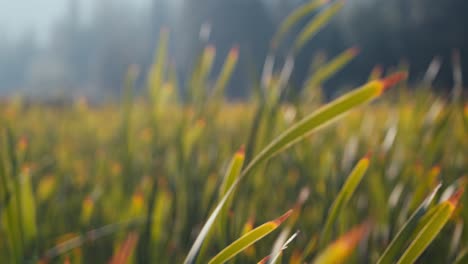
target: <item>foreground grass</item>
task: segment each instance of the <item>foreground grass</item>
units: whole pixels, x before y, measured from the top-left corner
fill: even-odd
[[[332,1],[306,24],[292,44],[282,66],[275,65],[275,51],[289,29],[329,1],[315,0],[301,6],[287,18],[274,38],[258,85],[253,88],[251,97],[239,104],[227,103],[224,98],[224,90],[237,63],[239,51],[235,46],[228,54],[217,78],[211,78],[216,49],[208,45],[201,53],[184,87],[179,87],[175,69],[167,62],[168,32],[163,29],[154,62],[147,76],[147,89],[142,96],[135,96],[134,85],[138,70],[131,66],[126,77],[121,102],[89,106],[84,98],[66,106],[41,105],[12,99],[0,106],[0,257],[6,263],[223,263],[276,263],[412,263],[418,259],[423,263],[466,262],[468,234],[464,227],[467,222],[467,196],[464,192],[468,159],[468,107],[462,98],[454,97],[449,100],[434,96],[426,86],[412,92],[405,84],[406,69],[383,78],[380,71],[374,71],[366,84],[326,104],[322,103],[320,86],[358,54],[358,48],[350,48],[328,61],[314,62],[314,71],[299,93],[288,85],[297,52],[344,6],[344,1]]]
[[[12,102],[2,107],[2,143],[11,138],[21,187],[32,191],[28,211],[35,209],[24,225],[31,225],[32,242],[25,249],[24,255],[32,260],[38,257],[56,260],[70,258],[74,264],[82,261],[100,263],[108,261],[130,231],[140,235],[139,242],[150,232],[145,241],[147,247],[136,248],[133,255],[144,254],[148,261],[179,262],[183,260],[208,214],[219,198],[218,190],[230,157],[247,141],[256,107],[255,101],[238,104],[225,104],[210,117],[197,116],[192,106],[170,106],[158,117],[157,128],[148,114],[151,110],[146,102],[137,98],[128,117],[118,105],[88,106],[85,101],[77,101],[73,107],[57,108],[50,106],[28,105]],[[310,261],[322,246],[306,249],[313,239],[321,235],[329,209],[352,168],[365,153],[371,152],[369,168],[346,206],[340,206],[332,229],[327,222],[327,236],[337,237],[365,219],[372,219],[372,227],[362,250],[352,255],[350,261],[361,262],[365,259],[375,262],[414,210],[440,181],[445,190],[466,173],[468,141],[466,108],[422,92],[410,95],[402,88],[387,95],[389,100],[355,110],[335,125],[328,127],[256,169],[242,182],[220,227],[215,230],[204,253],[204,258],[210,258],[241,235],[247,225],[258,225],[294,207],[299,215],[288,228],[301,231],[283,255],[283,260],[302,258]],[[455,259],[468,240],[464,225],[468,217],[465,211],[458,210],[427,252],[421,261],[436,263]],[[271,118],[275,124],[267,124],[265,119],[258,129],[256,143],[259,148],[301,117],[300,113],[318,106],[282,104]],[[238,262],[256,262],[271,253],[275,235],[262,240],[236,258]],[[79,235],[82,241],[55,253],[51,248]],[[3,258],[13,257],[7,241],[1,239],[0,252]],[[305,188],[310,195],[297,207],[297,197]],[[152,211],[149,232],[146,225],[148,210]],[[2,234],[9,232],[2,219]],[[467,204],[465,195],[461,203]],[[2,207],[2,217],[7,215]],[[98,229],[109,224],[108,229]],[[8,152],[4,148],[2,158]]]

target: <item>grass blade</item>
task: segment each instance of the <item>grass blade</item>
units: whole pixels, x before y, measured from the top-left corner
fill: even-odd
[[[427,222],[417,234],[411,244],[410,244],[397,263],[400,264],[405,264],[414,263],[417,259],[424,251],[440,232],[450,218],[456,207],[458,202],[461,197],[463,193],[463,189],[459,189],[450,199],[438,205],[437,209]]]
[[[137,243],[138,239],[138,234],[135,232],[131,232],[123,243],[119,248],[112,258],[109,264],[125,264],[129,262],[130,257],[131,257]]]
[[[159,97],[159,91],[164,81],[165,69],[168,51],[169,31],[164,28],[160,31],[159,41],[157,51],[155,56],[154,63],[151,67],[148,78],[148,86],[152,101],[153,104],[156,105]]]
[[[272,40],[272,49],[276,49],[288,31],[303,18],[309,14],[313,12],[328,2],[327,0],[315,0],[304,4],[300,6],[296,9],[288,16],[286,18],[281,24],[279,29],[275,34]]]
[[[270,221],[252,230],[225,248],[212,259],[209,262],[209,264],[218,264],[226,262],[245,249],[273,231],[279,227],[291,214],[293,210],[290,210],[280,217],[272,221]]]
[[[317,15],[311,22],[309,22],[301,32],[295,41],[294,46],[294,53],[297,54],[309,40],[317,34],[321,28],[323,28],[344,5],[345,1],[341,0],[334,3],[328,8],[322,12]]]
[[[239,47],[235,45],[229,52],[222,69],[216,82],[214,86],[212,96],[215,98],[220,98],[224,93],[225,88],[232,75],[237,63],[239,55]]]
[[[245,156],[243,145],[236,153],[232,159],[227,170],[222,183],[220,187],[219,193],[219,197],[224,197],[227,192],[233,184],[239,175],[242,168]],[[226,219],[227,212],[231,203],[233,199],[233,195],[230,195],[222,208],[220,215],[219,214],[218,229],[219,233],[222,238],[225,237],[225,229],[227,220]],[[203,258],[207,249],[209,240],[211,238],[212,234],[215,229],[211,229],[204,240],[199,255],[199,261]]]
[[[360,160],[350,174],[328,212],[328,217],[325,224],[322,235],[322,242],[323,244],[327,243],[330,237],[331,232],[333,224],[336,220],[339,214],[347,204],[363,177],[369,166],[369,155]]]
[[[237,152],[234,156],[225,175],[222,183],[220,187],[219,197],[223,197],[234,183],[240,174],[244,162],[245,156],[244,146],[242,146]],[[219,226],[219,230],[222,231],[222,227],[226,225],[226,219],[227,211],[232,203],[233,195],[231,195],[223,208],[222,213],[220,216]],[[223,232],[220,233],[223,234]]]
[[[329,62],[318,69],[311,77],[306,83],[305,87],[308,89],[319,87],[321,84],[340,70],[356,57],[359,52],[359,49],[355,47],[348,49],[344,51]]]
[[[380,96],[384,91],[400,81],[406,78],[406,73],[397,73],[387,78],[376,81],[369,82],[368,84],[364,85],[359,88],[344,95],[319,109],[306,117],[291,127],[276,138],[257,155],[249,164],[245,169],[242,174],[245,174],[258,164],[270,158],[279,152],[293,145],[311,133],[335,120],[350,110],[356,107],[367,103]]]
[[[440,189],[441,185],[439,184],[425,199],[421,204],[415,211],[407,221],[402,228],[397,234],[386,249],[383,254],[378,261],[377,264],[388,264],[393,263],[397,255],[403,248],[411,233],[417,225],[419,221],[427,211],[435,196],[439,189]]]

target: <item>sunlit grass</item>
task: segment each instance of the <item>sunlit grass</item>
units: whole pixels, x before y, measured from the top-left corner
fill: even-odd
[[[341,0],[322,9],[300,33],[282,67],[274,67],[274,54],[270,54],[257,90],[243,102],[228,103],[224,97],[224,91],[237,64],[239,51],[235,46],[226,54],[217,54],[214,46],[208,46],[201,52],[185,87],[180,87],[174,68],[167,57],[169,30],[162,31],[153,66],[147,75],[147,90],[138,94],[134,83],[139,73],[135,66],[130,67],[123,86],[122,101],[90,105],[83,97],[68,107],[28,103],[14,97],[0,107],[0,258],[8,263],[42,262],[105,263],[222,263],[228,260],[237,263],[357,263],[370,262],[391,263],[411,263],[418,259],[422,262],[442,263],[466,260],[468,234],[464,229],[468,216],[465,196],[468,140],[468,106],[461,100],[451,100],[436,96],[427,89],[410,90],[405,82],[406,72],[391,73],[382,78],[382,71],[372,71],[367,83],[329,102],[322,102],[320,88],[327,79],[341,69],[357,55],[356,47],[349,49],[329,61],[317,66],[302,91],[291,91],[291,97],[287,96],[289,78],[294,67],[294,52],[312,38],[343,5]],[[326,2],[314,1],[301,7],[287,19],[274,39],[272,52],[290,28]],[[215,56],[226,56],[218,77],[211,79]]]

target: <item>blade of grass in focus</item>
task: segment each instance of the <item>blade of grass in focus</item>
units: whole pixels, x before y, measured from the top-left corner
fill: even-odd
[[[436,210],[428,220],[427,222],[417,234],[414,239],[397,262],[399,264],[407,264],[414,263],[417,259],[424,251],[440,232],[450,218],[456,207],[458,202],[461,197],[463,193],[463,189],[459,189],[450,199],[438,205]]]
[[[258,164],[268,159],[283,150],[293,145],[317,129],[335,120],[343,114],[356,107],[370,102],[378,97],[387,89],[406,78],[406,73],[397,73],[384,79],[370,82],[348,93],[320,108],[292,126],[276,138],[255,157],[244,170],[242,174],[245,174]]]
[[[398,255],[403,249],[412,232],[416,226],[419,221],[428,210],[434,198],[441,186],[440,183],[425,199],[410,217],[390,243],[376,264],[388,264],[393,263]]]

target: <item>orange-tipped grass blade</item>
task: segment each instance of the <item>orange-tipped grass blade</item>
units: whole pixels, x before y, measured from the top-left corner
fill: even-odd
[[[219,190],[219,198],[223,197],[234,183],[239,176],[244,163],[245,155],[245,150],[244,146],[240,146],[242,147],[237,151],[232,159]],[[221,234],[225,234],[222,231],[224,226],[226,226],[226,219],[227,211],[231,205],[233,200],[234,194],[232,194],[226,203],[221,213],[219,221],[219,230]]]
[[[272,221],[270,221],[252,230],[241,237],[225,248],[213,258],[209,262],[209,264],[218,264],[223,263],[229,260],[245,249],[264,237],[269,234],[280,226],[291,214],[293,210],[290,210],[280,217]]]
[[[318,129],[336,120],[351,109],[367,103],[379,97],[382,93],[407,77],[406,72],[398,72],[386,78],[370,82],[344,95],[320,108],[292,126],[277,137],[256,156],[249,164],[243,172],[248,171],[258,164],[266,160],[285,149],[293,145]]]
[[[324,243],[328,243],[331,233],[332,227],[338,217],[339,213],[343,210],[349,201],[362,179],[369,166],[369,155],[365,155],[357,164],[350,174],[328,212],[328,216],[323,231],[321,239],[322,244]]]
[[[110,264],[124,264],[128,263],[131,256],[134,250],[138,240],[138,234],[135,232],[131,232],[123,243],[118,249],[114,255],[109,263]]]
[[[242,168],[245,157],[245,147],[241,146],[239,150],[237,151],[232,159],[221,184],[219,192],[219,196],[222,197],[226,194],[227,190],[231,187],[235,180],[238,176]]]
[[[347,233],[342,236],[331,244],[322,252],[319,255],[313,262],[315,264],[331,264],[344,263],[347,259],[353,252],[356,247],[359,243],[368,233],[370,228],[370,223],[366,222],[354,228]]]
[[[80,219],[82,224],[86,226],[89,222],[93,213],[94,209],[94,200],[89,196],[85,198],[82,203],[82,207]]]
[[[224,238],[226,233],[227,219],[227,213],[230,206],[232,202],[235,190],[229,194],[231,195],[226,195],[228,190],[232,187],[237,178],[238,178],[244,162],[245,156],[245,149],[242,145],[239,150],[235,153],[227,169],[220,187],[219,191],[220,203],[223,201],[222,198],[227,196],[227,198],[223,205],[220,209],[221,211],[218,217],[218,221],[217,230],[221,238]],[[199,251],[197,263],[200,263],[205,255],[209,245],[209,241],[213,233],[217,229],[212,229],[207,234],[201,246]]]
[[[220,98],[223,94],[226,86],[229,81],[236,66],[238,60],[239,54],[239,47],[235,45],[229,52],[227,56],[220,74],[214,86],[212,95],[216,98]]]
[[[250,217],[244,225],[242,229],[241,235],[245,235],[246,234],[252,230],[254,226],[254,217]],[[254,246],[250,246],[244,250],[246,255],[251,257],[254,256],[255,252],[255,250]]]
[[[21,210],[22,223],[21,223],[24,241],[26,245],[30,246],[34,243],[38,233],[37,229],[36,220],[36,206],[33,191],[31,175],[30,168],[27,167],[22,170],[20,177],[20,197],[19,201]]]
[[[428,219],[414,238],[411,243],[398,261],[397,264],[405,264],[414,263],[418,258],[435,238],[440,232],[445,225],[451,217],[456,208],[459,201],[465,189],[461,188],[447,200],[438,205],[436,209],[429,219]]]
[[[410,217],[404,225],[390,243],[376,264],[388,264],[393,263],[398,255],[402,250],[414,229],[415,229],[419,221],[425,215],[441,186],[440,183],[425,199]]]

